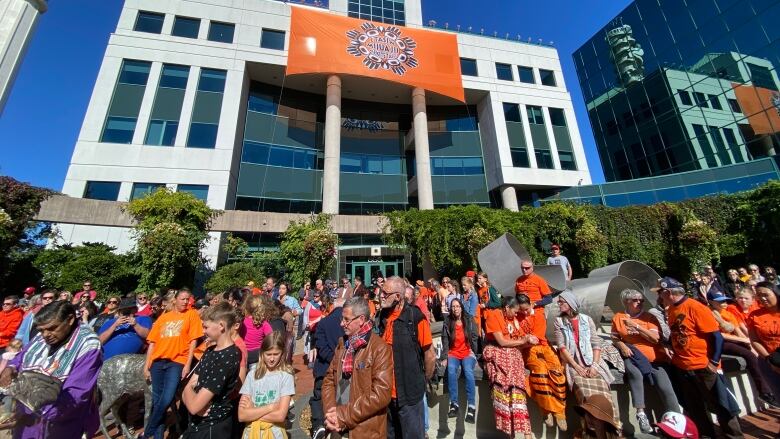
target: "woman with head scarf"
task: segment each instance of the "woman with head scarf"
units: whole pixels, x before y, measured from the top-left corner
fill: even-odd
[[[580,313],[581,303],[571,290],[566,289],[558,297],[558,303],[561,314],[555,320],[555,338],[559,353],[565,365],[566,375],[566,380],[575,396],[578,404],[582,405],[594,395],[603,395],[608,401],[612,402],[613,409],[612,413],[617,414],[616,405],[611,396],[610,385],[614,379],[607,365],[601,356],[602,348],[602,342],[596,332],[596,327],[593,319],[584,314]],[[591,419],[587,422],[597,424],[603,420]],[[614,425],[620,426],[619,420],[615,419]]]
[[[75,306],[65,301],[57,301],[43,307],[35,316],[34,323],[39,332],[23,350],[10,362],[0,377],[0,386],[6,387],[16,380],[12,387],[19,386],[17,410],[10,422],[0,428],[14,427],[13,438],[92,438],[99,425],[97,404],[94,395],[98,374],[103,362],[100,341],[92,329],[77,319]]]

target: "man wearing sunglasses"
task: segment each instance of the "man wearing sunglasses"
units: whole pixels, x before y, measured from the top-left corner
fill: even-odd
[[[515,285],[515,293],[527,295],[535,307],[543,307],[552,302],[551,290],[545,280],[540,276],[534,272],[534,267],[533,262],[529,259],[522,259],[520,265],[522,274],[517,279]]]
[[[141,352],[146,338],[151,328],[152,324],[150,317],[137,315],[137,305],[135,300],[131,298],[124,298],[117,304],[113,315],[101,325],[97,332],[103,345],[104,361],[116,355],[125,354],[133,354]],[[118,300],[112,297],[107,304],[112,304]]]
[[[92,282],[88,280],[83,283],[82,287],[83,287],[81,291],[77,292],[73,297],[73,302],[71,303],[78,304],[82,295],[87,295],[91,301],[95,301],[97,296],[97,292],[92,288]]]
[[[2,311],[0,311],[0,353],[4,352],[10,342],[15,336],[21,324],[24,312],[18,307],[18,296],[11,295],[4,298],[2,305]]]

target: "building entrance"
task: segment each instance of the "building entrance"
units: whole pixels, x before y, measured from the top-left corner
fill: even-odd
[[[350,258],[347,262],[346,273],[352,282],[358,275],[366,286],[370,286],[377,273],[381,271],[384,277],[388,277],[398,275],[403,275],[403,257],[370,257],[368,258]]]

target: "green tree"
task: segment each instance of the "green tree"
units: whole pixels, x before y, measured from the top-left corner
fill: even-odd
[[[320,214],[309,219],[291,222],[282,237],[280,248],[280,259],[286,270],[284,278],[292,284],[293,289],[302,285],[305,281],[320,277],[328,277],[335,266],[337,249],[339,244],[338,236],[332,230],[330,224],[331,216],[324,214]]]
[[[138,275],[134,267],[134,254],[117,254],[114,248],[101,243],[85,243],[81,246],[75,246],[65,245],[41,250],[34,262],[34,266],[42,273],[42,282],[44,287],[53,288],[74,292],[80,290],[83,282],[87,280],[91,281],[94,289],[102,299],[108,295],[125,294],[134,290],[138,283]]]
[[[39,209],[41,202],[54,193],[50,190],[36,187],[18,181],[8,176],[0,176],[0,291],[17,292],[23,286],[27,286],[36,282],[39,274],[32,270],[31,262],[52,230],[48,224],[38,223],[33,220]]]
[[[192,284],[196,271],[207,263],[202,254],[209,238],[208,230],[214,218],[222,212],[207,207],[206,203],[185,192],[173,192],[165,188],[160,188],[151,194],[131,201],[125,209],[135,220],[134,233],[139,264],[140,278],[140,287],[147,290],[156,290],[162,288]]]
[[[243,287],[250,281],[254,281],[256,285],[260,285],[264,280],[265,275],[260,266],[251,260],[233,262],[223,265],[218,268],[206,283],[205,287],[209,292],[218,293],[222,293],[233,287]]]

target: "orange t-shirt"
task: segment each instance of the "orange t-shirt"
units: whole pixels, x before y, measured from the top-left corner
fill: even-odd
[[[526,315],[519,320],[520,327],[524,335],[531,334],[535,336],[539,339],[539,344],[546,346],[549,344],[546,338],[546,331],[547,327],[545,315],[541,310],[534,310],[533,314]]]
[[[708,307],[693,299],[685,299],[680,303],[669,307],[667,311],[668,319],[671,331],[671,340],[674,353],[672,360],[673,365],[683,370],[696,370],[706,368],[709,362],[708,351],[707,334],[719,331],[719,324]]]
[[[659,359],[667,359],[660,344],[653,344],[646,339],[636,330],[626,327],[625,320],[630,319],[639,326],[648,331],[660,334],[660,326],[656,318],[651,314],[644,312],[638,316],[633,318],[624,312],[620,312],[613,315],[611,333],[617,335],[619,339],[625,343],[634,345],[651,363]]]
[[[545,296],[551,294],[551,291],[545,280],[540,276],[532,272],[530,275],[517,277],[515,287],[515,292],[518,294],[524,294],[528,296],[532,304],[541,300]]]
[[[759,340],[767,349],[771,353],[780,347],[780,313],[774,312],[767,309],[760,309],[751,313],[747,319],[747,324],[755,333]]]
[[[718,311],[722,319],[728,323],[729,323],[735,326],[737,329],[740,325],[739,319],[732,313],[726,309],[720,309],[722,310]],[[728,333],[726,332],[721,329],[722,334],[723,333]]]
[[[503,309],[497,309],[489,310],[485,309],[485,316],[486,338],[491,341],[495,341],[494,333],[502,333],[503,337],[510,339],[519,339],[522,335],[522,331],[518,322],[517,319],[507,320],[504,313]]]
[[[147,337],[147,341],[154,344],[151,361],[159,359],[167,359],[178,363],[185,364],[187,359],[190,343],[203,335],[202,322],[197,311],[192,308],[182,313],[174,310],[162,314],[154,324]]]
[[[469,340],[466,339],[464,328],[461,324],[456,323],[455,328],[455,333],[450,336],[454,337],[452,344],[452,348],[449,350],[448,355],[460,360],[462,360],[467,357],[468,357],[471,351]]]
[[[432,339],[430,323],[424,318],[419,321],[417,329],[418,342],[424,352],[432,343]],[[383,336],[384,341],[392,346],[393,336],[393,323],[400,315],[401,311],[396,309],[388,317],[385,324],[385,328]],[[392,399],[397,397],[395,382],[395,378],[393,381],[392,394]]]
[[[734,315],[741,324],[746,324],[747,317],[750,313],[759,309],[759,306],[754,302],[750,307],[746,313],[741,308],[741,307],[735,304],[729,304],[726,309],[728,311]]]

